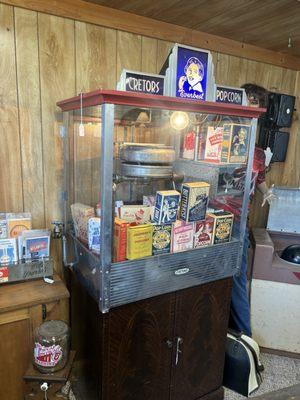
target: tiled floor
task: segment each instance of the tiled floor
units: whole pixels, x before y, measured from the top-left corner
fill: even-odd
[[[265,369],[263,376],[263,382],[259,390],[254,393],[251,398],[259,400],[300,400],[300,359],[290,358],[267,354],[262,354],[261,356]],[[91,391],[79,380],[74,386],[74,391],[76,395],[76,400],[96,400],[92,395]],[[225,400],[243,400],[247,398],[226,389],[225,394]],[[280,390],[278,389],[289,388],[284,390]],[[275,391],[277,393],[270,393]]]
[[[300,383],[300,359],[288,358],[275,355],[267,354],[262,354],[261,356],[262,362],[265,368],[263,375],[263,382],[261,386],[251,397],[255,397]],[[225,400],[242,400],[247,398],[231,391],[226,390],[225,396]],[[295,399],[300,399],[300,391],[298,395]],[[268,400],[273,397],[267,397]]]

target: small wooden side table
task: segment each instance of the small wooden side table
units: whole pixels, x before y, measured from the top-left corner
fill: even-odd
[[[31,363],[22,379],[26,382],[25,400],[43,400],[46,398],[49,400],[65,399],[69,399],[68,393],[66,394],[61,391],[61,390],[70,379],[70,373],[75,356],[76,351],[71,351],[68,362],[64,369],[51,374],[41,374]],[[47,397],[45,397],[45,392],[40,388],[43,383],[48,385],[48,390],[46,391]]]

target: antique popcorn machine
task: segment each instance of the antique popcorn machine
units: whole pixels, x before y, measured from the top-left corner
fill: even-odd
[[[263,110],[256,108],[206,102],[197,102],[168,97],[113,91],[101,90],[80,95],[58,103],[64,115],[64,151],[65,193],[64,213],[66,232],[64,244],[64,264],[71,266],[78,279],[91,296],[97,301],[101,312],[106,312],[111,308],[231,276],[236,273],[239,267],[244,238],[251,181],[253,156],[255,143],[256,119]],[[192,196],[187,200],[183,200],[183,187],[186,183]],[[208,199],[199,194],[203,187],[209,188]],[[186,206],[192,212],[184,218],[181,210]],[[178,199],[173,201],[170,196],[178,192]],[[160,230],[154,241],[155,230]],[[203,234],[207,240],[201,241]],[[159,205],[160,194],[163,200]]]

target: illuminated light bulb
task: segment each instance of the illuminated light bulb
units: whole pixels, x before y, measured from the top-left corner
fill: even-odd
[[[172,113],[170,120],[171,127],[177,130],[182,130],[186,128],[189,124],[190,121],[189,118],[188,114],[185,112],[175,111],[177,112]]]

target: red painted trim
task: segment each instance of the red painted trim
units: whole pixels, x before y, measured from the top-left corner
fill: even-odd
[[[170,110],[177,110],[189,112],[198,112],[253,118],[257,118],[267,110],[262,108],[250,107],[212,102],[187,100],[174,97],[170,97],[157,95],[152,95],[112,90],[98,90],[87,93],[84,93],[82,97],[82,102],[83,108],[91,106],[101,105],[106,103],[139,107],[160,108]],[[80,94],[78,96],[58,102],[57,105],[64,111],[80,109]]]

